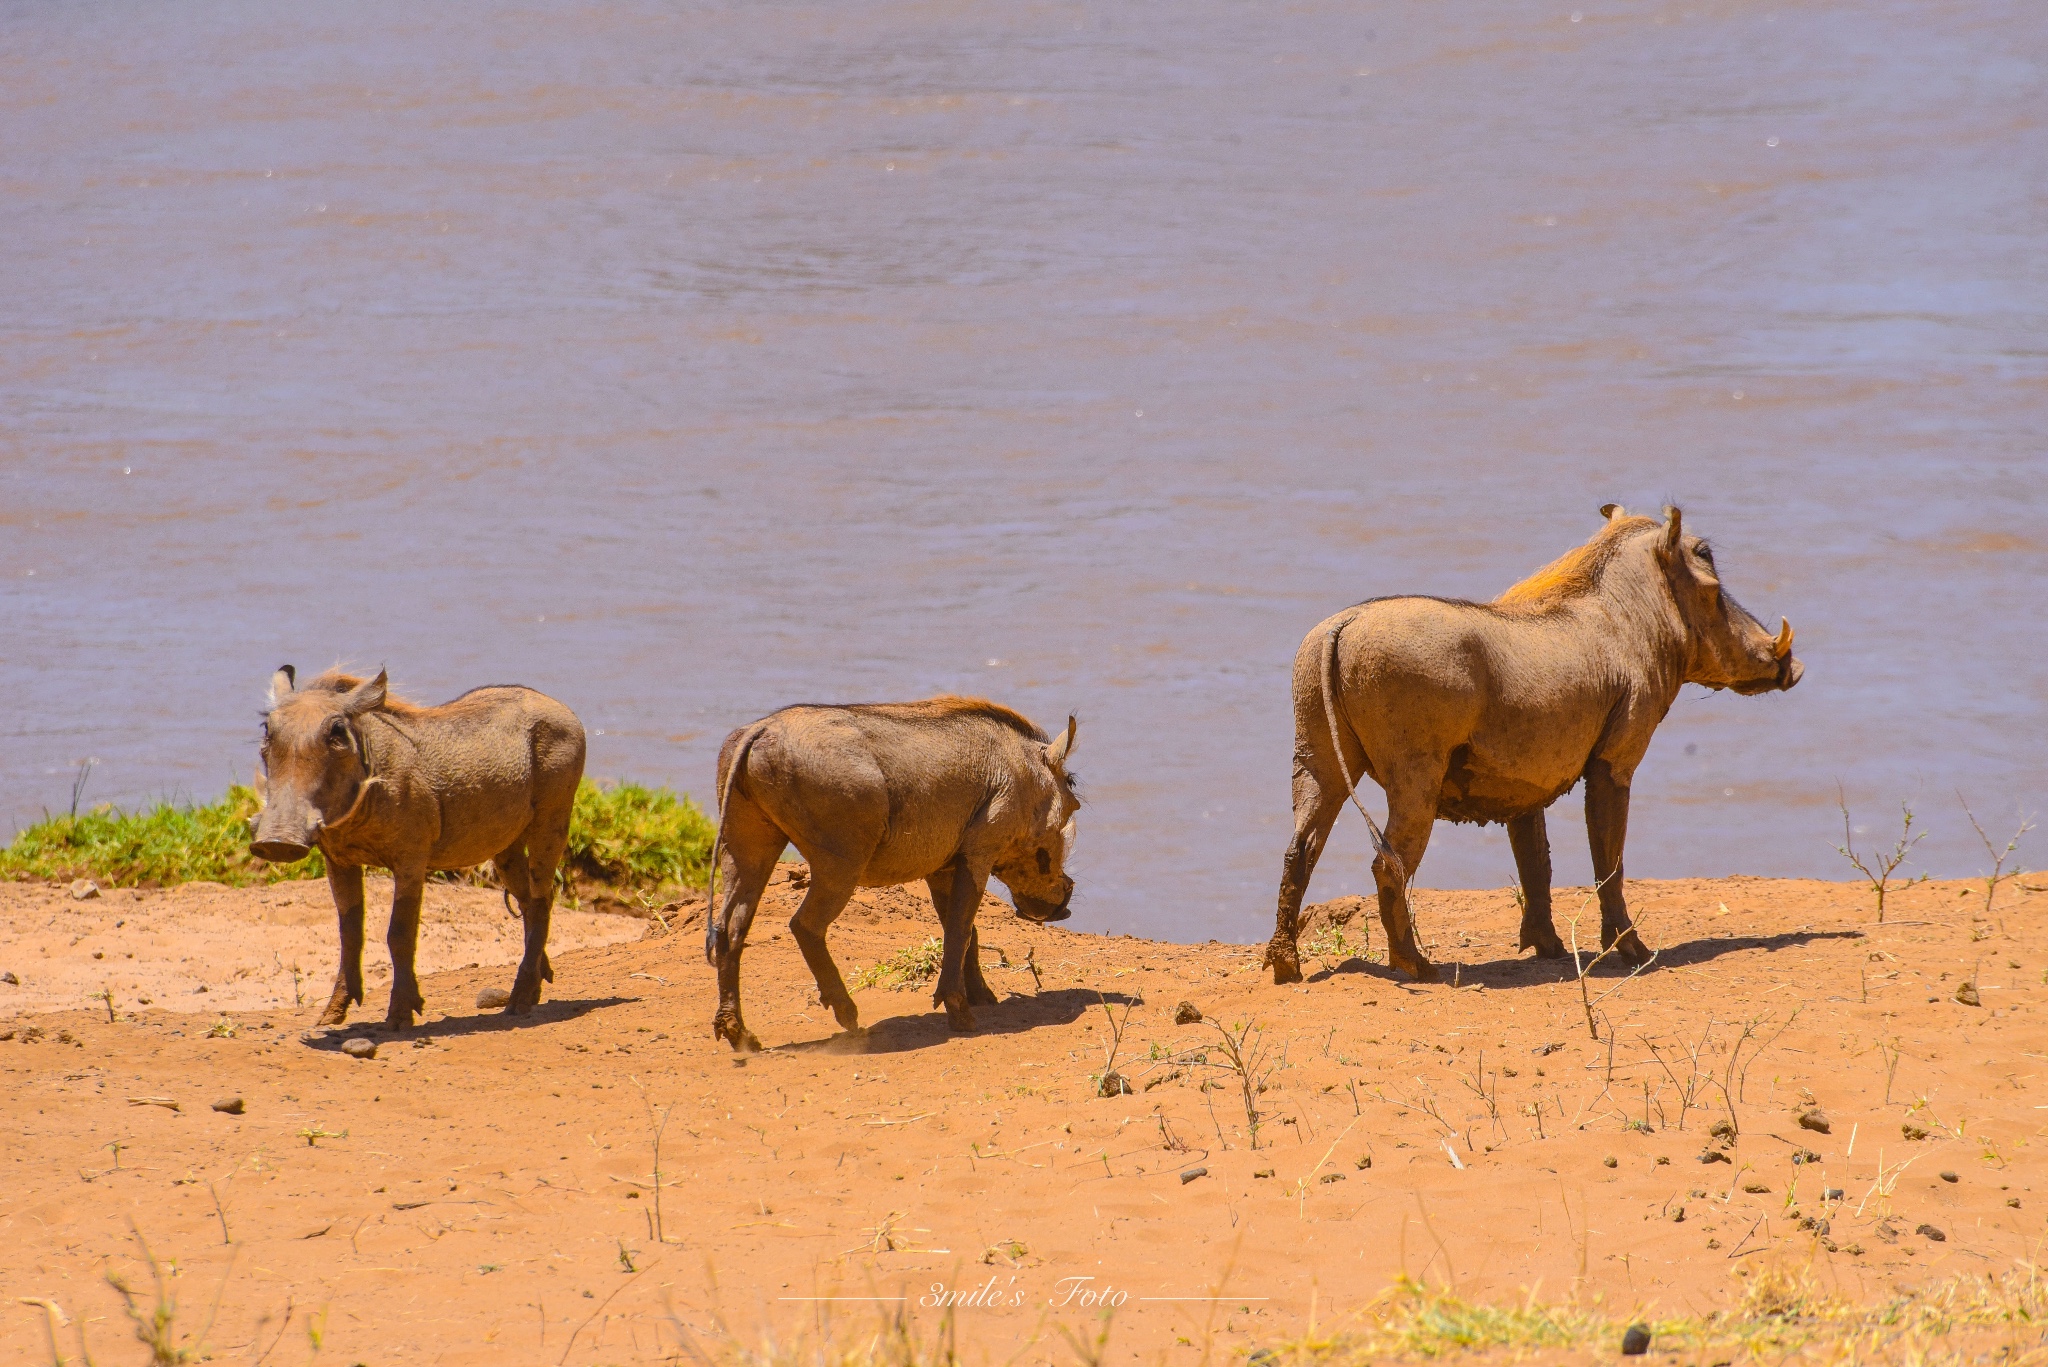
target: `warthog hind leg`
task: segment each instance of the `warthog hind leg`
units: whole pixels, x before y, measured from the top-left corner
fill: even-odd
[[[409,1030],[416,1014],[424,1011],[424,1001],[416,975],[417,940],[425,874],[424,868],[403,870],[393,869],[394,895],[391,917],[387,932],[387,944],[393,960],[393,980],[386,1024],[393,1031]]]
[[[1298,945],[1299,912],[1311,878],[1333,824],[1342,811],[1345,798],[1341,779],[1333,773],[1320,778],[1297,752],[1293,784],[1294,832],[1284,856],[1274,931],[1263,962],[1272,969],[1275,984],[1302,982]],[[1348,759],[1356,774],[1363,761],[1362,749]],[[1318,757],[1327,765],[1328,741],[1324,739]]]
[[[493,859],[502,883],[519,905],[524,925],[523,954],[505,1010],[507,1015],[527,1015],[541,1000],[541,983],[554,981],[545,946],[550,929],[554,870],[566,839],[549,836],[541,847],[529,850],[525,842],[535,834],[530,827],[515,844]]]
[[[363,1003],[362,961],[365,915],[362,873],[361,867],[339,866],[329,863],[328,878],[337,909],[340,941],[340,962],[331,996],[317,1021],[320,1026],[333,1026],[345,1023],[349,1005]]]
[[[851,898],[857,877],[826,863],[822,871],[814,862],[810,884],[799,907],[789,923],[790,931],[816,982],[821,1003],[832,1010],[840,1027],[849,1032],[859,1031],[858,1010],[831,955],[826,940],[826,932]]]
[[[1551,897],[1552,872],[1544,811],[1538,810],[1526,815],[1510,819],[1507,828],[1523,895],[1523,906],[1519,942],[1519,949],[1534,949],[1539,958],[1562,958],[1567,951],[1554,926]]]
[[[708,954],[717,971],[719,1002],[713,1019],[713,1038],[726,1040],[735,1051],[757,1052],[761,1043],[743,1023],[740,1000],[740,960],[762,893],[787,840],[750,801],[736,792],[729,799],[726,815],[726,844],[722,854],[720,876],[726,897],[707,930]]]
[[[1408,890],[1426,850],[1435,819],[1436,800],[1443,772],[1439,767],[1425,792],[1412,791],[1416,785],[1401,785],[1389,791],[1389,816],[1385,836],[1395,858],[1377,853],[1373,865],[1381,916],[1388,940],[1389,964],[1420,982],[1437,982],[1440,976],[1435,966],[1424,957],[1415,935]]]

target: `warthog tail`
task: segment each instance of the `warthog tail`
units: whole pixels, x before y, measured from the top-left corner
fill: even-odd
[[[1328,631],[1324,643],[1324,708],[1333,749],[1333,755],[1348,796],[1367,824],[1371,841],[1377,853],[1389,860],[1405,884],[1407,873],[1378,825],[1356,796],[1355,784],[1343,759],[1336,702],[1341,683],[1338,665],[1338,645],[1342,631],[1354,618],[1348,617]]]
[[[726,927],[719,913],[717,898],[719,866],[727,807],[731,791],[744,765],[751,746],[768,724],[764,720],[755,724],[744,733],[735,749],[732,761],[718,795],[718,817],[711,854],[708,880],[705,951],[708,963],[717,964],[719,951],[726,939]]]

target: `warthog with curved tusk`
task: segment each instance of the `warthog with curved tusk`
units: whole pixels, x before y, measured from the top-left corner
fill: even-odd
[[[1304,641],[1294,662],[1294,834],[1283,863],[1275,931],[1265,956],[1277,983],[1301,981],[1297,939],[1299,906],[1328,833],[1360,774],[1375,780],[1388,794],[1387,830],[1373,828],[1375,882],[1392,966],[1422,981],[1438,977],[1416,943],[1406,894],[1436,820],[1506,824],[1525,899],[1520,943],[1547,958],[1566,953],[1552,920],[1545,808],[1583,779],[1588,832],[1601,912],[1601,944],[1638,967],[1651,957],[1628,919],[1622,864],[1631,776],[1683,683],[1752,694],[1789,689],[1802,677],[1788,621],[1775,636],[1724,592],[1708,543],[1684,533],[1680,510],[1670,507],[1662,523],[1608,504],[1597,536],[1487,604],[1415,596],[1374,599],[1324,620]]]
[[[422,708],[388,694],[385,673],[369,681],[331,670],[300,689],[289,664],[274,675],[262,740],[264,807],[253,821],[252,854],[275,862],[295,862],[317,847],[323,852],[340,925],[341,967],[320,1025],[342,1024],[350,1004],[363,1002],[364,865],[390,868],[395,895],[387,935],[394,971],[387,1026],[405,1030],[424,1005],[414,968],[422,891],[428,871],[464,869],[492,860],[509,897],[516,898],[524,919],[524,952],[507,1005],[507,1014],[524,1014],[540,1001],[541,982],[554,979],[546,951],[554,883],[585,758],[585,735],[575,715],[559,702],[528,688],[501,685],[476,689],[438,707]]]
[[[784,848],[792,842],[810,865],[809,887],[789,926],[826,1004],[846,1031],[859,1030],[857,1009],[827,948],[825,933],[856,889],[925,881],[942,926],[944,949],[933,998],[956,1031],[975,1028],[971,1007],[997,1001],[980,972],[974,917],[992,874],[1010,887],[1019,917],[1040,922],[1066,919],[1074,882],[1064,873],[1079,802],[1067,765],[1077,729],[1073,717],[1057,741],[1009,708],[981,699],[943,696],[915,703],[788,707],[727,736],[718,760],[719,825],[714,847],[705,954],[717,970],[719,995],[713,1033],[741,1051],[760,1048],[742,1021],[739,996],[740,957],[763,890]],[[727,890],[722,909],[716,899],[721,874]]]

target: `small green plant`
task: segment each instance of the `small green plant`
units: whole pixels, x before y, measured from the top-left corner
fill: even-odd
[[[1894,873],[1906,860],[1913,846],[1926,837],[1924,831],[1916,836],[1912,831],[1915,818],[1909,804],[1901,802],[1903,821],[1900,838],[1890,850],[1876,852],[1866,858],[1855,851],[1853,829],[1844,791],[1838,783],[1838,803],[1844,822],[1845,844],[1832,847],[1854,867],[1869,885],[1875,896],[1877,923],[1883,924],[1888,886]]]
[[[1300,952],[1302,956],[1314,960],[1326,971],[1333,972],[1351,957],[1362,957],[1363,946],[1356,948],[1350,945],[1342,927],[1332,923],[1327,923],[1301,944]]]
[[[899,991],[911,990],[930,982],[938,973],[943,953],[943,943],[939,937],[929,937],[921,943],[906,947],[868,967],[857,969],[850,980],[850,986],[857,990],[884,987]]]
[[[104,803],[86,811],[48,817],[22,830],[0,854],[0,878],[61,880],[89,876],[112,886],[159,886],[202,880],[242,886],[324,875],[324,865],[318,852],[293,865],[274,865],[255,859],[249,852],[249,820],[261,807],[254,790],[235,784],[217,801],[204,805],[163,803],[144,812],[126,813]]]
[[[211,1038],[235,1038],[238,1034],[238,1027],[235,1022],[222,1014],[206,1031],[206,1037]]]
[[[348,1130],[337,1132],[330,1131],[319,1125],[304,1128],[298,1132],[298,1137],[305,1139],[309,1147],[316,1147],[318,1140],[324,1138],[335,1139],[348,1137]]]

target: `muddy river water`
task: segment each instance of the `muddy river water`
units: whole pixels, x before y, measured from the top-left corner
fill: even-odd
[[[719,738],[780,703],[986,692],[1052,724],[1078,711],[1084,811],[1076,926],[1187,938],[1262,939],[1288,827],[1289,660],[1304,631],[1335,608],[1384,592],[1487,596],[1595,530],[1599,504],[1680,502],[1751,609],[1794,620],[1807,676],[1794,694],[1751,699],[1687,689],[1636,781],[1631,875],[1840,874],[1837,782],[1874,842],[1909,798],[1932,833],[1909,868],[1967,875],[1983,862],[1955,791],[1997,828],[2044,801],[2048,559],[2048,16],[2034,0],[1575,0],[1414,4],[962,0],[326,7],[110,2],[0,10],[0,825],[68,805],[76,765],[95,757],[86,802],[213,794],[251,768],[260,690],[276,663],[388,665],[399,688],[429,702],[482,682],[525,681],[570,701],[593,731],[590,771],[706,792]],[[1421,884],[1495,887],[1512,876],[1503,833],[1439,827]],[[1313,896],[1369,887],[1362,823],[1341,822]],[[1576,794],[1552,812],[1561,879],[1587,876]]]

